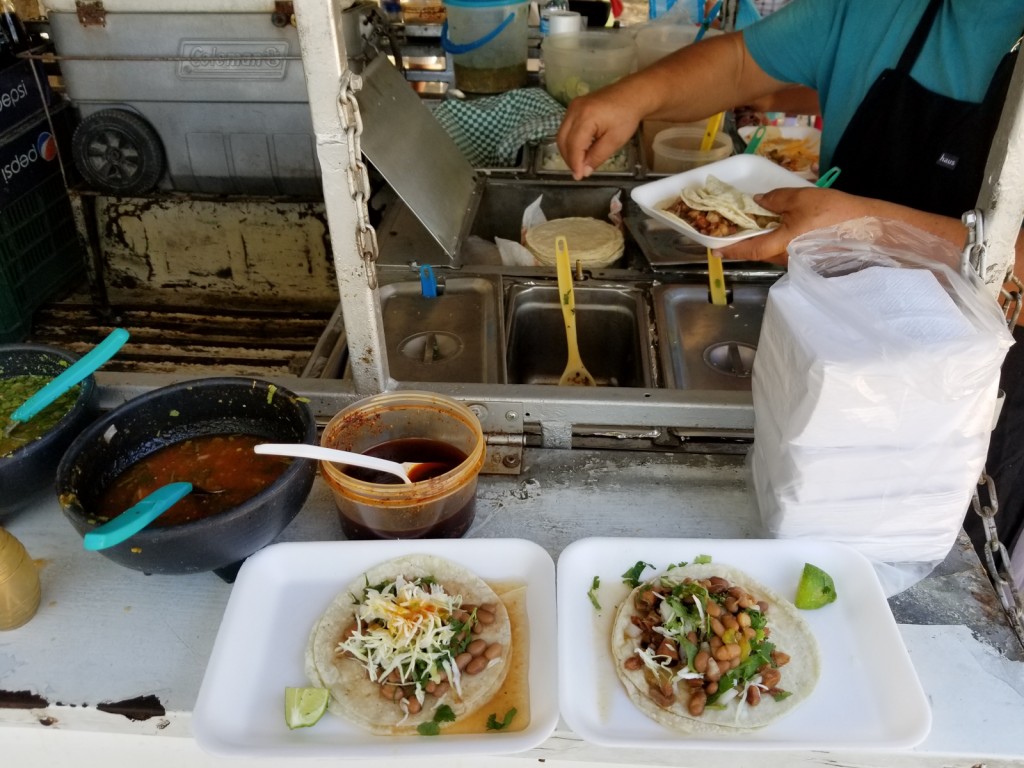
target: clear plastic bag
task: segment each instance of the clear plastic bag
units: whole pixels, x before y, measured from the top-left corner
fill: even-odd
[[[878,563],[914,563],[913,572],[923,573],[945,557],[957,536],[985,459],[998,395],[999,368],[1013,340],[994,297],[978,276],[959,274],[960,253],[949,243],[903,223],[876,219],[860,219],[805,234],[789,244],[789,271],[770,290],[752,375],[756,438],[750,456],[754,489],[763,523],[773,536],[843,541]]]

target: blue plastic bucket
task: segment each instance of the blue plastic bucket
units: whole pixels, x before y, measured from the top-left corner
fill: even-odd
[[[474,93],[499,93],[523,87],[527,81],[528,39],[528,5],[526,0],[511,2],[499,0],[445,0],[446,21],[442,29],[442,45],[447,54],[452,56],[456,85],[461,90]]]

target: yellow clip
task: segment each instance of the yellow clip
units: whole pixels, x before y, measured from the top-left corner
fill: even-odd
[[[722,261],[720,257],[713,254],[710,248],[707,248],[707,255],[709,274],[709,287],[712,304],[722,306],[727,305],[727,297],[723,267]]]
[[[714,140],[720,129],[724,118],[724,112],[721,112],[708,119],[706,129],[700,147],[700,151],[705,152],[709,151],[713,147]]]

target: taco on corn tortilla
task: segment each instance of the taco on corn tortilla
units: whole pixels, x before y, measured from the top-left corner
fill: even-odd
[[[809,627],[791,603],[737,569],[723,564],[703,563],[673,568],[637,586],[619,607],[613,623],[611,650],[617,674],[632,702],[650,718],[674,730],[697,734],[733,734],[762,727],[785,715],[811,694],[820,675],[820,650]]]
[[[415,733],[418,725],[431,720],[439,706],[448,705],[458,720],[485,705],[505,682],[513,637],[508,611],[491,587],[469,570],[444,558],[428,555],[408,555],[372,567],[339,594],[311,629],[304,666],[312,686],[327,688],[331,694],[329,711],[371,732],[384,735]]]
[[[683,220],[703,235],[715,237],[727,237],[742,231],[763,231],[779,225],[779,215],[768,210],[757,204],[751,195],[709,174],[702,186],[689,187],[680,191],[679,196],[662,206],[664,211]]]

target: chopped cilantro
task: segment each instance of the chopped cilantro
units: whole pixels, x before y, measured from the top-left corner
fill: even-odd
[[[600,585],[600,577],[595,575],[593,578],[591,588],[588,590],[587,595],[594,608],[597,610],[601,610],[601,606],[597,598],[597,591]]]
[[[495,713],[491,713],[488,718],[486,725],[486,730],[502,730],[508,727],[517,713],[516,707],[515,709],[514,707],[507,711],[501,721],[497,721]]]
[[[633,588],[635,588],[641,584],[640,576],[645,569],[654,566],[643,561],[637,561],[634,566],[622,574],[623,582]]]
[[[420,735],[427,736],[434,736],[439,735],[441,729],[440,724],[446,722],[454,722],[456,717],[454,712],[449,705],[443,704],[435,710],[432,720],[421,723],[417,727],[417,731]]]
[[[703,554],[696,557],[693,562],[696,564],[707,564],[712,562],[712,557],[709,555],[703,555]]]
[[[433,721],[438,723],[447,722],[454,722],[456,719],[456,715],[449,705],[443,704],[436,709],[433,717]]]

